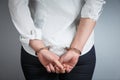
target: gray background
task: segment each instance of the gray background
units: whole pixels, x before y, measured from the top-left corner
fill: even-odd
[[[97,55],[97,62],[94,75],[93,78],[93,80],[120,80],[120,64],[119,60],[120,56],[120,19],[120,0],[106,0],[107,2],[108,3],[104,6],[104,10],[102,14],[97,23],[95,30],[95,43]],[[25,80],[23,74],[20,63],[20,48],[19,35],[17,31],[13,25],[11,21],[7,5],[7,0],[0,0],[0,80]]]

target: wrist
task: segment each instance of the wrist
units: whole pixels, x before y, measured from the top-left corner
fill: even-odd
[[[80,55],[81,55],[81,51],[79,49],[70,47],[71,48],[66,47],[65,49],[68,51],[72,51]]]
[[[38,55],[39,53],[43,53],[47,51],[49,51],[50,46],[46,46],[46,47],[39,48],[36,52],[35,50],[35,55]]]
[[[45,46],[42,40],[34,39],[30,39],[29,44],[30,47],[35,51],[37,51],[41,48],[45,47]]]

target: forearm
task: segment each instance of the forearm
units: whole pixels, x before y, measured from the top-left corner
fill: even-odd
[[[30,47],[34,49],[34,51],[37,51],[41,48],[45,47],[45,45],[42,40],[35,39],[31,39],[29,42]]]
[[[96,23],[94,20],[87,18],[82,18],[81,17],[80,22],[77,28],[77,31],[73,40],[70,47],[79,49],[81,52],[83,48],[90,35],[93,30]]]

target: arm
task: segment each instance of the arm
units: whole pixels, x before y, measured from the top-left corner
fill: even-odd
[[[20,39],[24,44],[29,46],[30,43],[30,45],[35,51],[44,46],[44,44],[42,42],[42,34],[40,29],[38,32],[31,17],[30,11],[28,6],[29,2],[29,0],[9,0],[8,4],[10,13],[11,15],[12,20],[16,28],[20,34],[21,35]],[[41,45],[36,45],[36,44],[40,44]],[[35,45],[37,46],[34,46]]]
[[[13,22],[16,28],[17,29],[21,36],[21,38],[20,36],[21,40],[24,44],[25,45],[31,46],[35,51],[37,51],[41,48],[45,46],[44,45],[42,41],[42,36],[41,29],[37,30],[31,17],[30,11],[28,6],[29,0],[9,0],[8,5],[9,5],[9,9],[11,16]],[[54,73],[54,69],[52,64],[54,63],[55,64],[59,67],[61,68],[63,67],[61,63],[58,61],[59,57],[51,52],[47,50],[43,50],[39,52],[41,54],[38,54],[38,58],[43,65],[47,70],[47,71],[51,72],[52,70]]]
[[[78,26],[77,31],[72,43],[71,42],[71,47],[74,48],[79,49],[81,52],[83,48],[90,35],[93,30],[96,23],[97,22],[93,20],[88,18],[82,18],[81,17],[80,22]]]
[[[93,30],[95,26],[96,22],[100,15],[102,10],[102,7],[105,2],[104,0],[85,0],[85,3],[82,9],[81,14],[81,18],[79,24],[77,28],[77,31],[72,43],[71,42],[71,47],[73,47],[79,49],[81,52],[83,48],[90,35]]]
[[[83,48],[90,35],[93,30],[97,20],[99,16],[102,9],[102,5],[105,3],[104,0],[85,0],[85,4],[83,6],[81,13],[81,18],[79,24],[77,28],[77,31],[73,40],[70,47],[79,49],[81,52]],[[76,64],[78,60],[79,56],[80,55],[76,54],[76,52],[72,50],[70,50],[65,53],[67,54],[62,55],[60,60],[61,62],[61,63],[65,64],[66,70],[68,72],[70,72]]]

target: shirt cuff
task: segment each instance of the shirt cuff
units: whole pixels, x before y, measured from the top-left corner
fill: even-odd
[[[30,38],[31,39],[37,39],[42,40],[42,34],[41,29],[36,30],[38,29],[34,30],[31,30],[30,35],[26,35],[25,37],[22,35],[21,34],[19,38],[22,43],[22,44],[30,46],[29,45]]]

